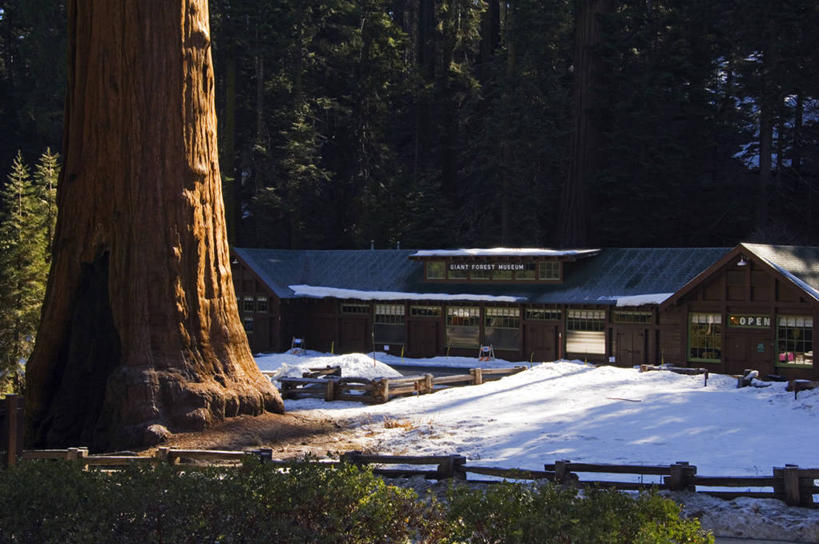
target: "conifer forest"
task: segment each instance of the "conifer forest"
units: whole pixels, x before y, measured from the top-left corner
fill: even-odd
[[[816,244],[819,160],[817,38],[819,5],[810,0],[332,0],[211,0],[210,5],[221,165],[232,243],[240,246],[322,248],[390,247],[519,246],[659,246],[730,245],[739,240]],[[65,9],[62,0],[0,0],[0,164],[3,186],[11,184],[17,152],[32,165],[46,149],[60,151],[65,87]]]
[[[488,247],[729,246],[741,241],[819,245],[819,32],[819,4],[810,0],[211,0],[209,8],[218,123],[219,157],[229,236],[235,246],[289,248]],[[36,309],[44,291],[62,142],[66,89],[66,6],[64,0],[0,0],[0,259],[1,305],[20,309],[3,313],[3,352],[16,354],[2,364],[7,370],[25,351],[38,317]]]

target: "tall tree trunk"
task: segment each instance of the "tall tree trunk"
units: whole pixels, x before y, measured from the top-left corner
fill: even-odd
[[[574,72],[575,77],[574,92],[575,125],[572,140],[572,164],[569,177],[564,186],[562,195],[559,243],[561,247],[582,247],[588,243],[588,219],[590,212],[588,208],[588,187],[596,171],[596,157],[600,140],[599,106],[597,102],[596,89],[600,75],[601,65],[594,50],[600,41],[600,16],[612,12],[614,8],[613,0],[578,0],[576,18]]]
[[[27,368],[27,439],[31,445],[88,445],[99,449],[148,444],[160,440],[167,431],[200,429],[227,416],[284,410],[279,394],[255,366],[240,322],[232,284],[217,153],[213,74],[206,0],[68,0],[69,57],[65,131],[65,162],[58,188],[59,211],[51,270],[36,348]]]
[[[791,167],[798,180],[800,176],[802,151],[802,138],[804,114],[804,99],[801,89],[796,95],[796,100],[794,116],[794,122],[792,146],[792,162]]]
[[[236,108],[236,83],[237,77],[236,56],[233,51],[229,51],[225,59],[226,69],[225,74],[225,95],[224,126],[221,131],[223,143],[221,149],[223,168],[225,175],[222,180],[222,187],[225,206],[226,224],[229,241],[235,244],[238,226],[237,218],[239,210],[238,202],[237,179],[235,164]]]

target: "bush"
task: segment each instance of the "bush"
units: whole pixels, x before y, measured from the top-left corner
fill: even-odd
[[[61,462],[30,462],[0,473],[0,542],[72,543],[101,541],[144,543],[227,542],[334,543],[405,542],[410,534],[422,530],[423,521],[422,506],[413,492],[387,485],[369,472],[347,465],[332,470],[308,463],[293,464],[287,474],[256,462],[247,464],[243,470],[208,468],[182,471],[170,466],[136,467],[113,473],[82,470],[78,464]]]
[[[450,489],[446,506],[433,500],[421,501],[413,491],[391,486],[365,469],[350,465],[329,467],[307,462],[294,463],[283,470],[253,461],[238,469],[173,467],[168,465],[133,467],[117,472],[84,471],[79,464],[64,462],[27,462],[8,470],[0,470],[0,542],[77,543],[95,542],[148,543],[210,542],[215,543],[486,543],[542,542],[547,543],[712,543],[696,522],[681,520],[677,506],[653,494],[635,498],[609,491],[590,491],[580,498],[572,491],[552,486],[500,484],[484,490],[470,490],[461,486]]]
[[[676,543],[713,543],[713,537],[701,529],[698,521],[680,519],[680,508],[674,503],[655,494],[643,494],[635,498],[613,490],[592,489],[578,495],[574,490],[550,485],[526,485],[505,483],[483,490],[472,490],[461,487],[452,488],[449,494],[448,518],[454,530],[450,542],[507,544],[536,542],[546,544],[588,543],[625,544]]]

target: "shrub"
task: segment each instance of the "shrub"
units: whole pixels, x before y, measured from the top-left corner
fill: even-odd
[[[635,498],[611,491],[593,490],[579,497],[574,491],[552,486],[502,484],[483,490],[471,490],[463,486],[450,488],[446,506],[433,500],[421,501],[414,492],[387,484],[368,470],[349,465],[330,467],[304,461],[282,468],[253,461],[238,469],[156,466],[134,466],[118,472],[85,471],[77,462],[28,462],[0,472],[0,542],[77,543],[95,542],[144,543],[376,543],[506,543],[531,542],[554,543],[712,543],[695,522],[680,519],[677,505],[653,494]]]
[[[143,543],[227,542],[334,543],[405,542],[410,534],[423,530],[423,507],[413,492],[387,485],[367,471],[345,465],[333,470],[309,463],[293,464],[286,473],[258,463],[250,463],[241,470],[211,468],[184,470],[165,465],[154,467],[134,467],[118,472],[83,471],[78,464],[61,462],[29,462],[10,470],[0,471],[0,541],[58,543],[105,541]]]
[[[677,543],[713,543],[713,537],[702,530],[698,521],[681,519],[679,507],[674,503],[655,494],[643,494],[635,498],[613,490],[592,489],[578,495],[574,490],[550,485],[528,485],[504,483],[482,490],[472,490],[462,487],[453,487],[450,491],[448,516],[453,528],[450,542],[510,544],[532,542],[547,544],[589,543],[624,544]]]

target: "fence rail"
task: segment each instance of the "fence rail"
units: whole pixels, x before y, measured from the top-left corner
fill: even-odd
[[[794,465],[773,468],[772,476],[697,476],[697,467],[686,462],[679,462],[667,465],[634,465],[575,463],[568,460],[560,460],[544,465],[544,470],[496,467],[467,464],[467,459],[461,455],[419,456],[372,455],[353,451],[345,453],[339,461],[332,460],[312,461],[326,465],[345,463],[371,467],[374,473],[386,477],[408,477],[419,476],[435,480],[452,479],[467,480],[469,474],[488,476],[514,481],[543,480],[566,486],[612,488],[620,490],[637,490],[662,489],[697,492],[728,499],[742,497],[779,499],[791,506],[816,507],[812,496],[819,493],[815,480],[819,479],[819,469],[804,469]],[[287,467],[293,460],[274,460],[272,448],[241,451],[186,449],[161,447],[151,456],[143,456],[126,453],[91,455],[87,448],[76,448],[24,451],[19,457],[20,461],[65,459],[78,462],[87,468],[115,469],[134,464],[150,464],[167,463],[189,469],[199,466],[236,466],[248,458],[257,458],[264,462]],[[581,474],[632,475],[632,481],[616,481],[601,479],[597,476],[591,479],[581,478]],[[643,476],[661,476],[662,480],[654,483],[640,481]],[[470,480],[492,483],[486,480]],[[737,488],[727,491],[723,488]]]
[[[516,366],[511,368],[495,369],[483,369],[479,368],[469,369],[469,374],[464,374],[436,377],[430,374],[389,378],[380,378],[374,379],[351,377],[341,377],[335,372],[331,373],[326,369],[311,369],[300,378],[296,377],[279,378],[281,394],[285,398],[318,398],[327,401],[342,400],[355,401],[374,404],[387,402],[392,398],[408,395],[416,395],[432,393],[448,386],[463,385],[478,385],[490,380],[494,380],[526,370],[526,366]],[[321,377],[317,377],[317,370],[323,370]],[[268,377],[272,377],[272,373],[267,372]]]

